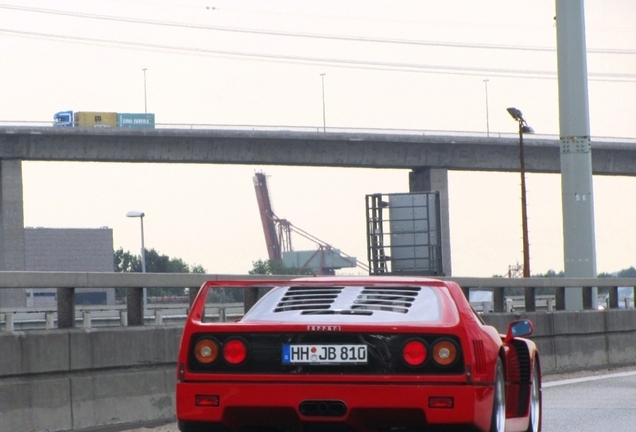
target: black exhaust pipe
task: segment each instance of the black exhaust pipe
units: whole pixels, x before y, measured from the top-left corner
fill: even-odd
[[[327,400],[316,400],[310,401],[304,401],[299,405],[299,410],[302,415],[309,417],[340,417],[345,415],[347,411],[347,408],[345,403],[341,401]]]

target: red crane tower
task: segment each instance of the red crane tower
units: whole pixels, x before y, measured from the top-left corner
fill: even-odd
[[[308,267],[317,257],[320,264],[317,269],[317,273],[323,275],[334,274],[335,268],[350,267],[358,267],[368,272],[369,268],[354,257],[349,256],[305,231],[295,226],[287,220],[277,217],[272,210],[266,176],[263,172],[255,174],[253,180],[268,253],[269,260],[283,262],[283,252],[292,252],[291,232],[292,231],[317,244],[319,249],[312,252],[298,268],[302,269]],[[326,264],[333,261],[335,256],[343,264],[334,268]]]
[[[266,176],[264,173],[256,173],[253,179],[264,234],[267,247],[269,260],[274,261],[282,262],[282,251],[292,251],[291,238],[291,225],[287,220],[278,218],[273,212],[268,190]]]

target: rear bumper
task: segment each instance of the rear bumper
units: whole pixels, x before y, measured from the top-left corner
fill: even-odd
[[[434,384],[380,384],[260,383],[228,382],[222,383],[177,383],[177,418],[181,421],[221,423],[232,429],[239,430],[242,426],[257,425],[270,425],[292,430],[299,430],[302,423],[315,422],[331,422],[344,423],[362,431],[394,426],[457,425],[472,425],[478,430],[488,431],[492,409],[493,386]],[[306,401],[343,402],[346,410],[325,415],[320,409],[308,415],[302,413],[300,407]],[[218,395],[219,406],[199,407],[195,402],[197,395]],[[431,397],[453,398],[453,408],[431,408],[428,403]]]

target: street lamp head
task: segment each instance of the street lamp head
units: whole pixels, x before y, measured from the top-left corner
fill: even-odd
[[[524,134],[533,134],[535,133],[532,127],[531,127],[526,124],[521,127],[521,132]]]
[[[132,210],[128,212],[127,212],[126,216],[129,217],[139,217],[143,218],[145,215],[145,213],[140,211]]]
[[[508,107],[510,108],[507,108],[508,113],[512,116],[514,120],[519,121],[523,121],[523,116],[521,111],[520,110],[513,107]]]

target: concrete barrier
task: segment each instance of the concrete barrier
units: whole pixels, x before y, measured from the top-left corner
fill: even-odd
[[[0,333],[0,432],[33,431],[67,431],[147,421],[172,420],[175,415],[174,389],[176,380],[176,361],[182,326],[157,326],[117,327]],[[534,339],[539,347],[544,374],[602,367],[636,364],[636,309],[602,311],[548,312],[489,314],[482,315],[485,321],[504,333],[510,320],[530,318],[535,325]]]
[[[540,353],[543,373],[556,373],[587,369],[636,364],[636,309],[613,309],[602,311],[567,311],[522,313],[486,314],[481,315],[485,322],[496,327],[501,333],[505,332],[509,322],[516,319],[528,318],[533,322],[535,330],[532,339],[537,343]]]
[[[84,329],[20,332],[0,335],[0,408],[0,431],[62,431],[84,429],[102,426],[174,418],[174,387],[176,380],[176,361],[182,326],[147,327],[133,328]]]

